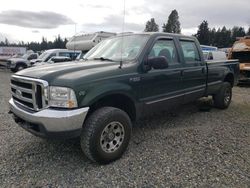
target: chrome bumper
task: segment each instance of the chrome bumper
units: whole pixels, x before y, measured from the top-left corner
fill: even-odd
[[[62,110],[46,109],[36,112],[31,112],[33,113],[24,110],[12,100],[11,98],[9,102],[10,108],[10,110],[14,115],[28,123],[36,124],[38,125],[42,125],[46,130],[46,132],[54,132],[52,133],[61,132],[65,132],[70,131],[77,130],[81,129],[89,109],[89,107],[82,108],[73,110]]]

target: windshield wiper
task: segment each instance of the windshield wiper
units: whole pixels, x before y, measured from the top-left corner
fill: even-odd
[[[108,61],[114,62],[114,60],[108,58],[102,57],[98,57],[100,58],[94,58],[94,60]]]

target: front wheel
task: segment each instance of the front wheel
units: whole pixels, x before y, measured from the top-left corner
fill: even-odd
[[[224,109],[228,108],[229,104],[230,105],[232,97],[232,87],[230,83],[226,82],[224,82],[221,88],[217,94],[213,96],[214,102],[214,103],[217,108]]]
[[[86,121],[83,127],[81,135],[81,147],[84,153],[88,158],[94,162],[99,162],[97,163],[105,164],[113,161],[121,157],[124,152],[128,146],[131,134],[131,122],[129,116],[123,111],[119,109],[111,107],[104,107],[99,109],[92,113]]]

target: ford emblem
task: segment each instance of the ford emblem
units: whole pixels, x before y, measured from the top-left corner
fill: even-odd
[[[15,92],[18,97],[22,97],[22,92],[20,90],[16,90],[16,92]]]

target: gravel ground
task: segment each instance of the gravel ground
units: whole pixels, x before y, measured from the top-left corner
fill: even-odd
[[[200,111],[196,102],[175,110],[175,113],[162,113],[145,120],[137,122],[133,130],[133,135],[128,150],[121,159],[108,165],[101,166],[91,163],[83,156],[78,139],[65,141],[46,140],[35,137],[16,125],[8,113],[9,85],[10,73],[0,69],[0,187],[7,187],[250,187],[250,87],[235,87],[233,91],[233,100],[229,109],[223,111],[213,108],[207,111]]]

